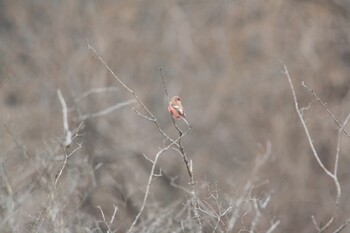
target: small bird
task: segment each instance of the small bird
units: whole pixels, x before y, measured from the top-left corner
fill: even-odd
[[[172,97],[169,103],[168,110],[174,119],[178,119],[183,118],[184,120],[185,114],[184,109],[182,104],[181,102],[181,98],[179,96],[176,96]]]

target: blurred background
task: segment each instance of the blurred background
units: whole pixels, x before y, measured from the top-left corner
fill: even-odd
[[[28,232],[35,226],[37,232],[94,232],[107,231],[100,210],[95,206],[100,206],[109,221],[115,205],[119,207],[112,227],[120,233],[127,230],[140,208],[152,164],[143,155],[153,159],[164,140],[153,123],[144,119],[126,106],[105,115],[85,120],[79,141],[83,146],[70,157],[60,179],[59,188],[53,192],[52,183],[63,162],[63,148],[60,143],[63,136],[62,109],[56,91],[60,89],[69,109],[68,117],[71,130],[78,127],[83,115],[97,112],[133,98],[106,69],[87,46],[87,40],[111,68],[142,100],[156,117],[163,130],[172,137],[178,136],[169,114],[159,69],[162,68],[170,96],[177,95],[182,97],[188,120],[194,129],[182,141],[188,157],[192,160],[199,198],[208,202],[214,201],[218,210],[224,210],[243,195],[247,183],[251,183],[251,190],[246,200],[270,198],[267,206],[261,209],[261,215],[254,232],[266,232],[274,221],[281,221],[274,232],[317,232],[310,216],[314,215],[318,222],[324,224],[334,215],[335,220],[328,230],[332,232],[350,217],[349,137],[342,135],[338,178],[343,189],[339,208],[335,206],[336,189],[333,182],[318,165],[312,153],[294,106],[289,84],[282,65],[287,64],[301,107],[309,107],[304,112],[304,117],[321,160],[333,172],[339,128],[310,92],[301,85],[302,80],[315,91],[338,120],[342,123],[350,111],[350,1],[294,0],[289,1],[225,0],[114,1],[70,0],[49,1],[31,0],[0,0],[0,146],[1,150],[0,199],[0,232]],[[156,170],[164,175],[155,178],[145,210],[137,227],[138,232],[181,232],[181,224],[188,220],[183,209],[190,197],[173,183],[189,188],[186,168],[177,151],[171,150],[161,156]],[[255,214],[253,206],[247,204],[237,216],[237,222],[232,232],[248,229]],[[206,226],[205,232],[223,232],[230,218],[225,215],[217,228]],[[258,159],[268,151],[270,144],[272,149],[265,163],[255,170]],[[161,216],[166,216],[166,221],[156,221]],[[38,221],[41,212],[44,217],[42,222]],[[203,212],[203,221],[209,217]],[[102,92],[88,94],[98,89]],[[45,213],[40,210],[49,207]]]

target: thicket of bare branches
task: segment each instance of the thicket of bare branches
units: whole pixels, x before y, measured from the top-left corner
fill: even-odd
[[[346,232],[350,219],[348,169],[350,102],[348,70],[350,62],[349,6],[347,2],[311,1],[147,1],[20,1],[2,0],[0,4],[0,107],[1,111],[0,140],[0,230],[6,232]],[[172,95],[182,96],[188,122],[173,121],[167,110],[167,103]]]

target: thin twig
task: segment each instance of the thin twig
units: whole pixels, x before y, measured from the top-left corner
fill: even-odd
[[[65,101],[63,97],[60,89],[58,89],[57,92],[58,97],[62,106],[63,118],[63,123],[65,139],[63,143],[64,146],[69,147],[72,142],[72,133],[69,129],[67,113],[67,106]]]
[[[153,164],[154,164],[154,161],[147,156],[147,155],[143,153],[144,154],[142,154],[144,158]]]
[[[322,101],[314,90],[307,85],[306,84],[303,80],[302,84],[305,88],[313,94],[316,99],[322,106],[327,112],[334,121],[338,126],[340,128],[343,126],[340,123],[330,111],[327,107],[325,102]],[[344,128],[344,132],[349,138],[350,136],[350,135]]]
[[[240,211],[243,209],[242,207],[245,202],[246,202],[248,194],[249,196],[253,188],[252,182],[251,180],[247,180],[249,181],[244,185],[243,192],[235,202],[233,209],[232,217],[231,218],[228,225],[228,229],[227,232],[233,232],[233,228],[234,228],[239,216]]]
[[[91,46],[88,40],[87,42],[88,48],[90,49],[105,67],[120,84],[131,94],[133,95],[138,102],[149,115],[152,116],[153,119],[155,119],[155,118],[148,108],[145,105],[135,93],[132,89],[127,86],[114,72],[106,63],[102,58],[97,52],[94,47]]]
[[[334,217],[330,218],[330,220],[322,227],[319,226],[314,216],[314,215],[311,216],[312,220],[312,221],[315,227],[318,232],[319,233],[321,233],[325,231],[333,222],[335,218]]]
[[[348,123],[350,119],[350,112],[341,126],[338,132],[337,148],[336,159],[334,170],[334,175],[337,175],[338,169],[339,154],[340,150],[340,142],[341,134]]]
[[[186,117],[180,116],[182,120],[186,123],[189,128],[190,132],[192,129],[192,127],[185,118]]]
[[[101,207],[102,206],[97,206],[95,207],[99,209],[102,216],[103,221],[107,227],[108,228],[107,233],[110,233],[111,231],[110,226],[107,222],[103,211]]]
[[[77,143],[78,147],[75,148],[71,153],[67,154],[65,150],[65,157],[57,174],[56,175],[54,182],[54,189],[57,189],[58,185],[58,182],[63,172],[63,171],[65,168],[69,157],[73,154],[78,150],[82,148],[82,144],[81,143]]]
[[[185,151],[184,148],[181,143],[181,140],[179,140],[179,149],[180,155],[182,158],[184,162],[189,176],[190,182],[191,188],[192,186],[191,195],[191,199],[192,208],[194,215],[194,216],[197,220],[200,230],[201,233],[202,231],[202,226],[199,213],[197,209],[198,209],[198,204],[196,192],[195,181],[193,171],[193,166],[192,161],[188,159]],[[176,129],[178,130],[180,139],[182,137],[183,133],[176,124],[174,119],[172,118],[173,119],[173,123]],[[189,126],[187,133],[191,131],[191,129]]]
[[[168,103],[170,101],[167,89],[165,80],[162,70],[162,68],[160,68],[160,73],[162,81],[163,87],[167,100]],[[183,121],[184,119],[184,121],[188,126],[190,130],[192,129],[191,125],[188,122],[182,115],[181,117]],[[175,123],[174,118],[173,120],[174,124],[176,128],[180,133],[181,131]]]
[[[79,96],[76,99],[75,97],[75,102],[79,102],[83,99],[87,97],[92,94],[98,93],[111,92],[117,91],[119,89],[116,87],[102,87],[98,88],[92,88],[84,92]]]
[[[259,207],[258,202],[256,198],[254,198],[252,199],[254,210],[255,208],[255,215],[253,221],[252,219],[251,227],[249,232],[252,233],[254,233],[256,229],[256,227],[260,219],[262,214],[261,213],[259,209]]]
[[[49,199],[48,204],[43,207],[42,208],[31,230],[33,232],[38,232],[41,225],[44,221],[47,215],[47,212],[52,203],[53,199],[53,196],[58,187],[58,182],[60,179],[66,166],[69,157],[73,154],[78,150],[82,148],[82,143],[76,143],[79,145],[67,155],[67,148],[71,145],[73,140],[77,137],[78,137],[78,133],[73,134],[70,130],[68,124],[68,115],[67,106],[60,90],[58,88],[57,93],[57,94],[62,106],[63,118],[63,124],[65,140],[63,143],[63,148],[65,157],[58,171],[52,184],[53,188],[51,193],[49,195],[48,193]],[[78,128],[78,132],[81,127],[83,127],[83,123],[81,123]]]
[[[158,130],[165,138],[171,142],[168,146],[158,152],[154,161],[145,194],[143,203],[139,213],[137,215],[130,228],[128,232],[131,232],[136,223],[139,219],[142,213],[147,201],[149,190],[154,172],[155,165],[160,155],[161,154],[172,146],[176,145],[183,152],[183,148],[181,145],[181,138],[191,130],[189,130],[183,133],[178,129],[181,135],[175,140],[171,138],[163,131],[159,125],[157,120],[150,110],[146,106],[130,87],[127,86],[114,72],[97,52],[90,44],[88,40],[87,42],[88,47],[98,59],[112,75],[130,94],[132,94],[137,101],[143,109],[148,115],[148,116],[141,113],[134,108],[132,108],[137,114],[148,120],[149,120],[155,124]],[[190,175],[190,181],[192,185],[194,192],[194,183],[192,167],[192,162],[187,159],[184,152],[182,153],[186,159],[185,163],[188,171]],[[165,86],[165,82],[163,78],[163,83]],[[200,227],[201,229],[201,224]]]
[[[154,174],[155,168],[160,155],[172,147],[178,141],[188,133],[186,132],[181,136],[179,137],[174,141],[167,146],[160,150],[156,155],[154,161],[153,159],[153,164],[151,170],[151,171],[146,188],[144,198],[140,209],[134,220],[129,229],[128,232],[132,232],[133,229],[140,217],[143,212],[144,209],[148,198],[150,188]]]
[[[328,176],[332,178],[335,184],[337,191],[337,195],[335,203],[338,205],[340,200],[341,194],[341,189],[340,184],[337,176],[336,169],[333,174],[331,171],[327,169],[321,160],[316,150],[308,128],[301,112],[299,106],[297,98],[293,84],[286,65],[284,63],[284,72],[289,82],[293,97],[296,111],[302,124],[310,146],[313,153],[312,153],[314,157],[319,165]],[[335,164],[335,168],[337,168],[337,164],[339,161],[339,155],[340,154],[336,155]],[[348,120],[349,115],[346,120],[342,126],[339,130],[342,131],[344,128],[349,119]]]
[[[9,134],[17,146],[20,147],[23,152],[24,157],[27,159],[29,158],[28,153],[28,151],[25,145],[22,141],[23,140],[21,140],[15,136],[13,132],[12,132],[6,122],[4,125],[6,130]],[[13,156],[11,155],[6,158],[5,162],[11,157]]]
[[[133,106],[129,105],[130,108],[137,114],[143,118],[152,122],[153,121],[155,120],[145,115],[140,112],[135,108]]]
[[[181,190],[185,193],[190,195],[191,193],[191,191],[183,186],[180,185],[175,183],[175,180],[179,178],[177,177],[170,177],[171,181],[170,184],[171,186]]]
[[[125,106],[130,106],[130,104],[135,102],[135,100],[131,99],[133,100],[130,100],[116,104],[105,109],[94,113],[86,114],[82,116],[79,117],[79,121],[84,121],[88,119],[89,119],[106,115],[112,112]]]
[[[111,225],[114,221],[118,208],[114,203],[113,205],[114,209],[110,222]]]
[[[78,150],[81,148],[81,144],[77,144],[80,145],[71,152],[72,153],[66,154],[65,152],[65,158],[61,165],[59,170],[57,174],[56,175],[55,179],[53,182],[53,188],[52,193],[51,193],[48,195],[50,199],[49,198],[48,204],[43,207],[40,212],[38,217],[33,225],[31,232],[38,232],[41,225],[44,221],[46,217],[47,214],[46,214],[53,200],[52,198],[54,194],[58,187],[58,182],[66,166],[68,158]]]
[[[326,174],[333,178],[333,174],[326,168],[320,159],[316,150],[313,143],[311,136],[307,127],[304,119],[303,118],[299,108],[299,104],[297,99],[294,87],[286,65],[284,65],[285,71],[285,73],[288,79],[291,89],[294,101],[295,107],[296,110],[301,122],[307,137],[310,146],[313,153],[313,155],[322,169],[323,169]]]
[[[105,217],[104,213],[101,207],[102,206],[97,206],[95,207],[99,209],[102,216],[103,221],[104,223],[107,227],[108,228],[107,233],[112,233],[113,231],[111,229],[111,225],[113,222],[115,218],[116,212],[117,214],[118,207],[116,205],[112,205],[114,206],[114,210],[112,216],[111,215],[111,219],[108,223]]]
[[[320,229],[316,220],[313,214],[311,217],[311,218],[314,225],[317,231],[320,232]]]
[[[350,223],[350,219],[347,219],[349,220],[345,220],[347,221],[343,224],[337,229],[332,233],[339,233]]]
[[[98,59],[105,67],[116,80],[131,94],[132,94],[137,101],[140,105],[147,113],[149,116],[150,117],[146,116],[144,118],[151,121],[152,122],[156,125],[158,131],[168,140],[172,143],[175,141],[171,138],[163,131],[158,123],[157,119],[155,117],[141,100],[132,89],[127,86],[113,71],[107,64],[103,59],[97,52],[94,47],[91,46],[88,40],[87,42],[88,47]],[[135,112],[139,112],[136,109],[132,108]],[[141,116],[143,116],[143,114],[139,113],[137,113]],[[176,142],[175,145],[179,146]]]
[[[199,213],[197,209],[198,209],[198,205],[195,186],[195,182],[193,172],[193,166],[192,161],[187,158],[184,148],[181,143],[181,140],[179,140],[178,146],[180,154],[184,162],[189,176],[190,182],[191,188],[192,186],[191,195],[191,200],[194,216],[197,220],[200,230],[201,232],[202,230],[202,226]],[[168,100],[169,102],[169,98],[167,89],[164,76],[163,77],[162,69],[160,69],[160,72],[165,93]],[[174,118],[173,118],[170,113],[170,116],[173,122],[174,127],[175,127],[179,134],[179,138],[181,138],[183,134],[181,130],[177,125]],[[185,118],[181,116],[181,117],[188,126],[188,128],[187,132],[190,132],[192,128],[191,126]]]
[[[277,227],[280,223],[280,220],[277,221],[273,223],[275,224],[272,224],[271,226],[266,233],[272,233]]]
[[[350,119],[350,112],[347,117],[341,126],[338,132],[337,146],[336,151],[336,155],[334,167],[334,177],[337,178],[338,172],[338,167],[340,154],[340,150],[341,138],[343,131],[348,123]],[[336,182],[337,192],[336,203],[338,206],[340,201],[341,195],[341,188],[339,182]]]
[[[162,71],[162,68],[161,67],[159,68],[162,81],[163,86],[168,103],[170,101],[169,98],[168,91],[167,91],[165,79]]]
[[[333,217],[320,229],[320,233],[324,232],[329,226],[330,228],[330,226],[333,222],[334,221],[334,217]]]

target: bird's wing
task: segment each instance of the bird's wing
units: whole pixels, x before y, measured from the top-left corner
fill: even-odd
[[[173,108],[181,115],[185,115],[184,111],[182,107],[178,105],[172,105]]]

